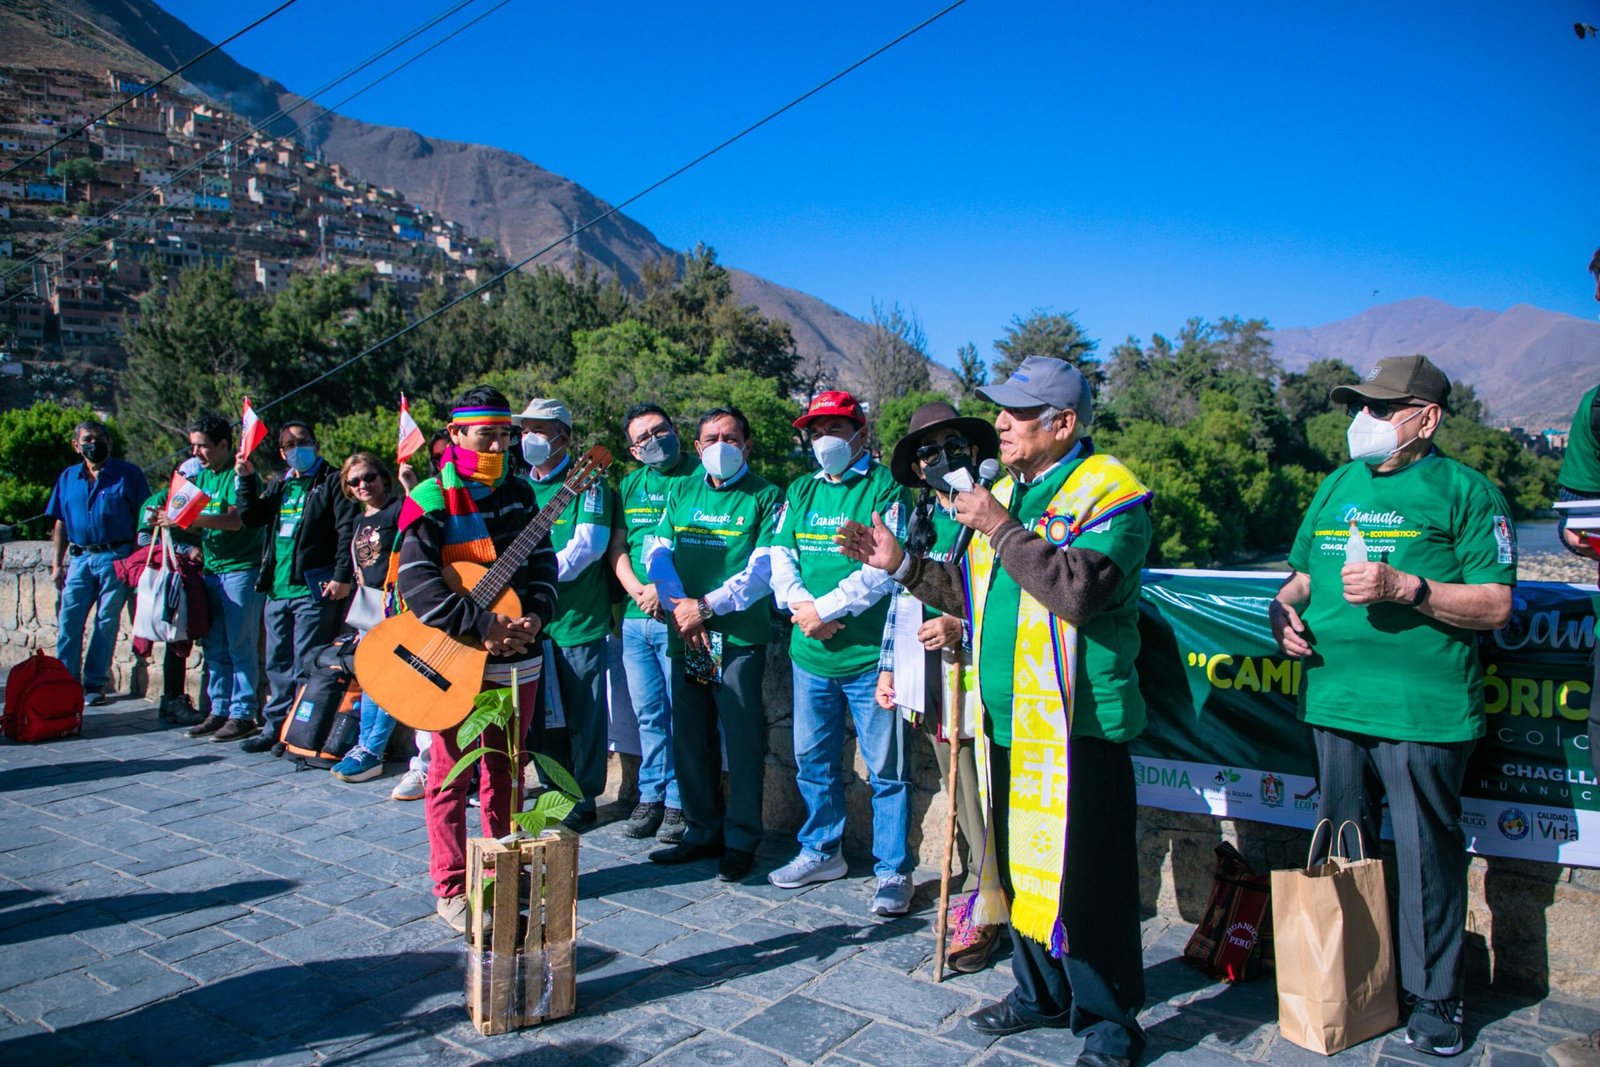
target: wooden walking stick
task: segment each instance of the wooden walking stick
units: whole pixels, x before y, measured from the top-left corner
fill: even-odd
[[[949,892],[952,869],[956,822],[958,781],[957,777],[961,724],[961,708],[964,665],[959,647],[952,651],[951,656],[954,666],[952,682],[950,686],[950,713],[947,725],[947,741],[949,748],[949,765],[947,777],[947,795],[948,811],[943,845],[935,965],[935,981],[942,982],[947,953]]]

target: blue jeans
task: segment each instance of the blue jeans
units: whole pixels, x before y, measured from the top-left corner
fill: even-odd
[[[258,573],[256,567],[246,570],[220,574],[205,573],[204,578],[210,609],[210,629],[201,642],[207,663],[208,681],[207,686],[212,715],[238,719],[254,716],[258,709],[260,689],[259,639],[261,632],[264,595],[255,590]]]
[[[831,857],[839,851],[846,819],[842,758],[846,706],[854,721],[859,751],[869,770],[872,789],[874,871],[880,877],[911,872],[913,865],[908,849],[912,793],[906,750],[906,727],[898,712],[881,709],[874,699],[878,673],[876,667],[856,677],[828,678],[812,674],[793,664],[793,730],[798,786],[808,814],[797,835],[803,850],[817,857]]]
[[[642,758],[637,779],[641,803],[664,803],[678,809],[681,804],[673,762],[670,685],[671,663],[667,655],[667,624],[653,619],[624,618],[622,622],[623,662],[630,697],[638,725]]]
[[[87,690],[103,691],[107,684],[122,612],[131,589],[115,575],[114,563],[131,552],[132,545],[114,550],[68,557],[65,582],[60,601],[56,655]],[[89,620],[93,608],[92,630],[85,657],[83,643],[84,626]]]
[[[358,745],[382,759],[397,722],[367,695],[363,693],[360,704],[360,720]]]

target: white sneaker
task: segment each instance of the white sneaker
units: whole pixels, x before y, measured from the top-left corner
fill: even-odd
[[[459,933],[465,933],[468,925],[468,905],[465,895],[439,898],[436,905],[436,913],[453,929]]]
[[[416,770],[407,770],[391,791],[390,799],[398,801],[413,801],[423,799],[425,794],[426,777],[423,771]]]
[[[778,888],[795,889],[810,884],[833,880],[843,877],[847,872],[847,864],[840,853],[830,857],[820,857],[803,850],[792,861],[767,875],[769,882]]]
[[[883,916],[900,916],[908,913],[914,890],[911,880],[902,875],[889,875],[878,878],[876,892],[870,906],[871,914]]]

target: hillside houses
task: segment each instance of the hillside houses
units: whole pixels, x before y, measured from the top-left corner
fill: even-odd
[[[296,141],[253,131],[247,122],[209,103],[163,86],[0,180],[0,347],[25,364],[120,367],[125,358],[120,339],[137,321],[139,296],[200,265],[230,267],[239,290],[271,298],[287,289],[295,273],[364,269],[407,301],[428,286],[470,284],[499,262],[459,225],[409,203],[400,190],[370,186]],[[0,171],[8,169],[144,86],[139,76],[121,70],[83,71],[0,65]]]

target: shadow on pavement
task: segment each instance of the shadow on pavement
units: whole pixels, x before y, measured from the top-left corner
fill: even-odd
[[[174,772],[223,761],[221,755],[174,759],[91,760],[45,766],[17,768],[0,772],[0,794],[44,786],[54,786],[155,773]]]
[[[76,933],[210,908],[240,904],[252,900],[262,900],[293,891],[300,883],[283,879],[258,879],[229,883],[226,898],[211,890],[182,892],[143,892],[73,901],[69,907],[50,901],[6,912],[6,928],[0,931],[0,945],[20,944],[35,939]],[[30,931],[28,925],[44,922],[43,928]]]

